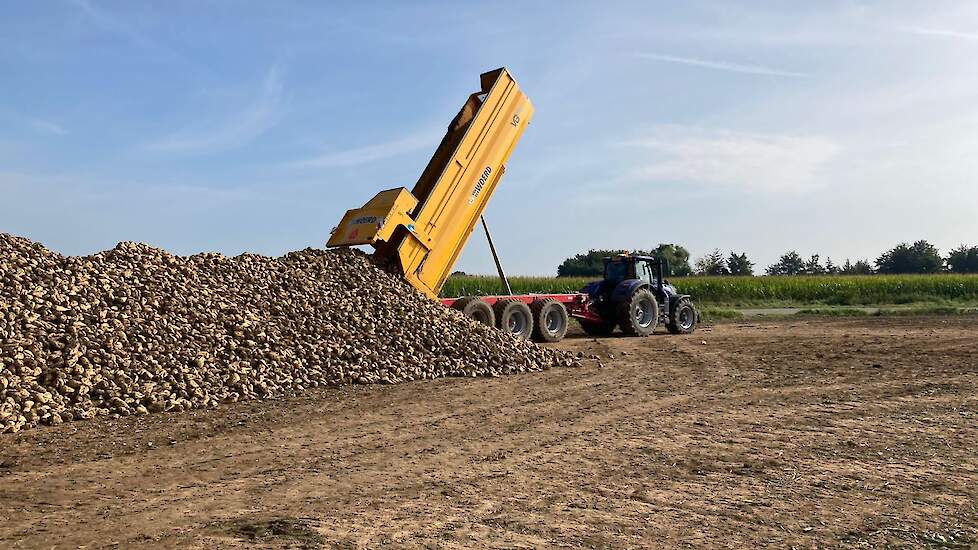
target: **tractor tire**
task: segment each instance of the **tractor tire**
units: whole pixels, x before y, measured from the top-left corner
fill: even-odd
[[[591,322],[579,319],[578,322],[585,334],[592,337],[606,337],[612,335],[615,327],[615,322]]]
[[[659,312],[657,302],[653,293],[648,288],[639,288],[629,298],[618,305],[617,310],[618,324],[624,334],[630,336],[648,336],[652,334],[658,322]]]
[[[505,333],[511,334],[521,339],[529,339],[533,333],[534,328],[533,315],[530,309],[526,304],[519,300],[511,299],[502,299],[497,301],[493,308],[496,320],[496,326]]]
[[[691,300],[687,298],[681,298],[678,302],[672,312],[666,327],[671,334],[689,334],[694,332],[698,319],[698,314]]]
[[[539,342],[558,342],[563,339],[567,331],[569,320],[569,316],[564,305],[554,298],[546,298],[541,300],[536,300],[529,305],[533,315],[533,340]]]
[[[477,297],[464,297],[454,302],[452,307],[461,312],[464,316],[491,327],[496,327],[494,311],[489,304]]]

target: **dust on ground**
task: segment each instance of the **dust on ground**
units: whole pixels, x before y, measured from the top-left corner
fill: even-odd
[[[978,540],[978,317],[926,318],[781,319],[713,326],[689,336],[656,335],[649,338],[569,338],[556,347],[601,356],[584,367],[488,379],[455,379],[310,391],[297,398],[235,404],[208,410],[73,423],[0,436],[0,547],[376,548],[703,547],[884,547],[971,548]]]

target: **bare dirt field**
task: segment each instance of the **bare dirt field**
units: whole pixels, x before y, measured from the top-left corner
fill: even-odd
[[[978,317],[922,318],[788,319],[708,326],[689,337],[658,335],[648,338],[568,338],[557,347],[602,356],[585,367],[490,379],[459,379],[311,391],[297,398],[245,403],[183,413],[80,422],[0,436],[0,547],[376,548],[707,547],[879,547],[972,548],[978,546]]]

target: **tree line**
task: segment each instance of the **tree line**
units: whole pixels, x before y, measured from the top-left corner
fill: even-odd
[[[690,254],[687,249],[679,245],[671,244],[660,244],[653,250],[627,250],[623,249],[611,250],[590,250],[586,253],[578,254],[573,257],[565,259],[558,267],[557,272],[558,277],[590,277],[603,275],[603,258],[625,253],[637,255],[657,256],[665,259],[669,265],[672,276],[687,276],[694,273],[689,263]]]
[[[978,273],[978,246],[961,245],[943,256],[935,246],[923,239],[912,244],[902,243],[883,253],[872,264],[866,259],[852,261],[848,258],[840,265],[827,256],[823,262],[820,255],[815,254],[806,259],[795,250],[791,250],[782,255],[779,260],[764,270],[767,275],[861,275],[886,274],[971,273]],[[745,252],[724,254],[717,249],[695,260],[691,266],[689,251],[679,244],[664,243],[651,250],[592,250],[565,260],[559,265],[557,271],[558,277],[594,277],[603,275],[603,258],[623,253],[663,257],[668,262],[671,276],[705,275],[714,276],[726,276],[730,275],[749,276],[754,275],[755,263],[749,259]]]

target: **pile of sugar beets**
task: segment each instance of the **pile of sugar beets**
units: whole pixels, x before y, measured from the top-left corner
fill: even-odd
[[[182,410],[247,399],[292,395],[307,388],[355,383],[391,383],[447,376],[491,376],[573,365],[575,358],[556,350],[543,348],[481,325],[427,298],[356,250],[328,251],[309,249],[275,258],[246,254],[231,258],[215,253],[182,257],[142,244],[125,242],[108,251],[85,257],[64,257],[26,239],[0,233],[0,433],[103,415],[127,415]]]

